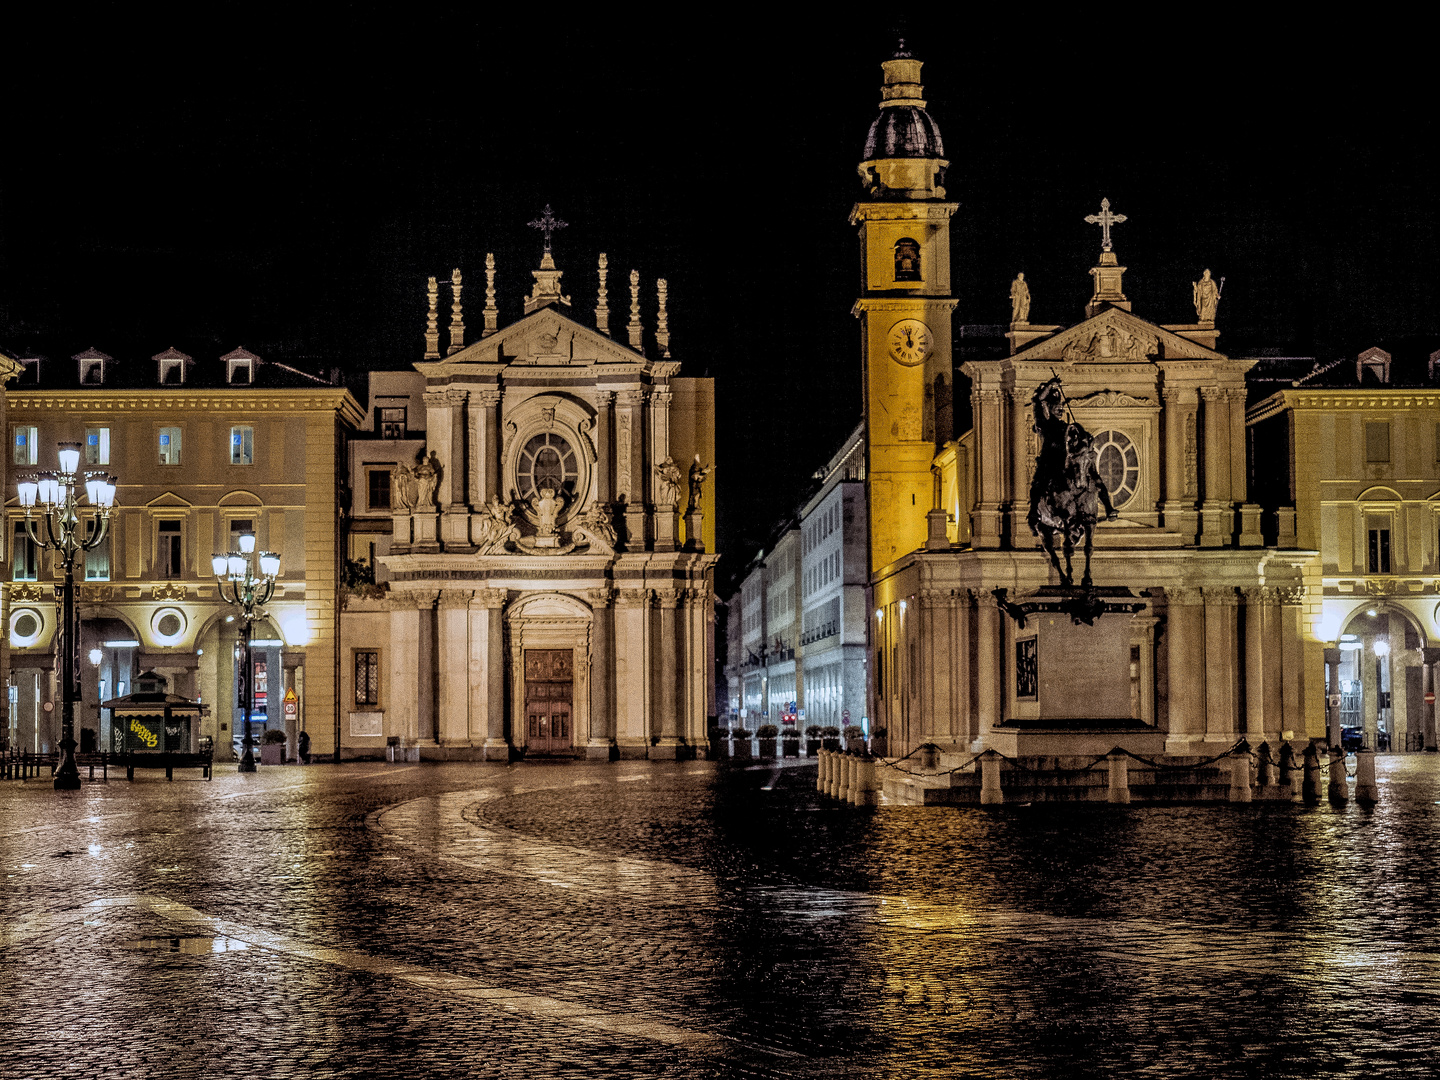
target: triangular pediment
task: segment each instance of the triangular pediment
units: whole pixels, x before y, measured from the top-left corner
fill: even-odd
[[[1111,307],[1080,323],[1045,339],[1031,343],[1011,359],[1016,362],[1044,361],[1070,363],[1125,364],[1177,359],[1224,360],[1224,355],[1119,308]]]
[[[145,504],[147,508],[157,509],[164,508],[177,508],[190,509],[193,504],[171,491],[167,491]]]
[[[572,368],[599,365],[626,365],[638,371],[658,364],[640,353],[569,317],[551,306],[536,311],[445,358],[439,365],[471,363],[495,363],[553,368]]]

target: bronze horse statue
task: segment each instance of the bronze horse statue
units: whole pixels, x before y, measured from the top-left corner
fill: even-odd
[[[1042,438],[1031,487],[1028,523],[1033,534],[1041,538],[1042,546],[1066,587],[1073,585],[1073,555],[1077,542],[1083,540],[1085,563],[1082,586],[1091,586],[1090,564],[1093,547],[1093,530],[1103,506],[1105,520],[1117,519],[1107,488],[1098,470],[1092,436],[1069,415],[1068,403],[1057,376],[1038,386],[1033,397],[1034,429]],[[1064,558],[1063,569],[1055,548],[1055,535],[1061,536]]]

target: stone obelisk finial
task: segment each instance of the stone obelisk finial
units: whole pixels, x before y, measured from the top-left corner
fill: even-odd
[[[423,359],[430,360],[439,359],[438,343],[439,337],[437,308],[438,304],[438,285],[436,277],[432,276],[428,279],[427,293],[428,297],[427,327],[425,337],[426,347]]]
[[[632,270],[629,276],[631,299],[631,315],[627,328],[629,336],[629,343],[631,347],[640,350],[643,344],[643,328],[640,317],[639,287],[639,276],[638,271]]]
[[[667,307],[668,287],[667,280],[663,278],[657,279],[658,309],[656,339],[664,358],[670,359]]]
[[[495,263],[493,253],[486,253],[485,270],[487,283],[486,288],[486,304],[483,311],[484,325],[482,337],[488,336],[496,331],[498,323],[498,310],[495,303]]]
[[[462,349],[464,336],[463,311],[461,300],[462,284],[462,277],[460,269],[454,268],[451,278],[452,288],[452,317],[450,327],[450,344],[447,351],[447,355],[454,354]]]
[[[599,283],[597,305],[595,311],[598,331],[608,336],[609,332],[608,323],[609,314],[607,285],[608,271],[608,259],[606,253],[601,252],[599,256],[598,265]]]

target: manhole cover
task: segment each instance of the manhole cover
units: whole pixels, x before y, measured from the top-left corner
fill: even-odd
[[[122,945],[126,949],[189,954],[205,954],[247,950],[250,946],[247,942],[223,936],[216,937],[206,936],[177,936],[144,938],[126,942]]]

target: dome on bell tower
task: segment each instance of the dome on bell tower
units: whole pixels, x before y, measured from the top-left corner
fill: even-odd
[[[879,114],[870,126],[865,142],[860,173],[871,194],[883,197],[919,198],[944,197],[943,183],[945,166],[943,139],[938,126],[926,110],[920,78],[923,64],[906,51],[903,42],[892,58],[881,64],[884,74]]]

